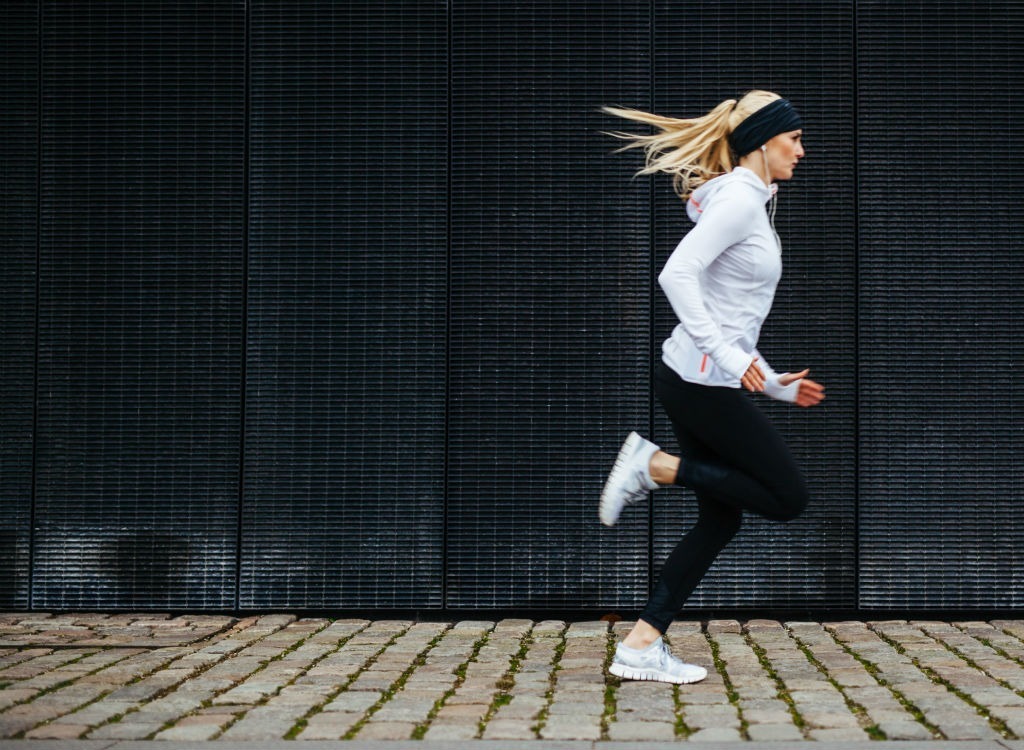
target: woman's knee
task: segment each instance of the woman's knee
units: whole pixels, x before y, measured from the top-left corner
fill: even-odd
[[[732,506],[715,503],[701,507],[697,524],[705,534],[713,535],[726,541],[731,540],[740,530],[742,523],[742,511]]]
[[[804,513],[809,502],[809,494],[802,480],[777,495],[780,501],[777,513],[772,516],[771,520],[786,522],[794,520]]]

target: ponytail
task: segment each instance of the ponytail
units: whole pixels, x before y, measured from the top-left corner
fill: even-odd
[[[602,106],[603,111],[609,114],[656,127],[662,132],[649,135],[615,132],[606,134],[631,142],[617,151],[643,147],[646,157],[646,166],[637,172],[637,176],[662,172],[673,175],[673,189],[685,201],[701,185],[717,176],[731,171],[735,163],[728,139],[729,134],[750,114],[780,96],[767,91],[751,91],[740,100],[730,99],[722,102],[704,116],[691,119],[679,119],[661,116],[634,109]]]

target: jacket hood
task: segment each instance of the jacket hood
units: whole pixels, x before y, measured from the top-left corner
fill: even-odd
[[[688,200],[686,206],[687,214],[695,224],[700,216],[723,190],[734,185],[750,186],[766,203],[774,195],[777,189],[777,185],[766,186],[762,179],[754,172],[744,167],[737,166],[730,172],[714,178],[705,183],[695,190]]]

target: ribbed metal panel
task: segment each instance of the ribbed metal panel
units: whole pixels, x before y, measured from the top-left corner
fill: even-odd
[[[43,3],[42,200],[40,290],[37,484],[33,605],[40,607],[220,607],[234,604],[240,445],[244,90],[244,5],[242,1],[133,3],[68,1]]]
[[[813,501],[802,518],[784,525],[746,514],[743,527],[690,600],[690,607],[849,607],[855,603],[856,510],[855,360],[855,178],[853,156],[854,7],[852,1],[815,3],[773,0],[710,4],[657,1],[655,5],[656,48],[654,86],[656,112],[685,117],[703,114],[721,101],[757,88],[775,91],[792,100],[804,119],[807,156],[791,181],[780,186],[776,224],[783,243],[783,278],[758,348],[779,372],[811,367],[811,377],[827,386],[825,404],[810,410],[754,397],[782,432],[807,477]],[[654,530],[656,568],[697,517],[690,491],[662,491],[656,494]],[[658,272],[680,239],[692,226],[666,178],[657,182],[655,241]],[[677,319],[659,290],[657,297],[657,346],[669,334]],[[676,450],[671,426],[658,406],[656,436],[666,448]]]
[[[647,521],[637,514],[612,531],[604,531],[597,520],[597,501],[602,482],[627,431],[649,422],[649,375],[650,269],[647,190],[643,183],[629,181],[638,160],[611,154],[617,143],[598,131],[616,126],[596,110],[603,104],[644,101],[649,91],[649,3],[549,0],[525,3],[458,2],[453,5],[452,116],[451,408],[449,413],[447,605],[556,607],[632,604],[644,598],[648,574]]]
[[[19,0],[5,3],[0,14],[0,50],[0,160],[0,286],[0,470],[0,607],[23,608],[28,605],[30,513],[31,508],[35,330],[35,281],[37,246],[38,14],[37,3]]]
[[[245,606],[380,607],[441,606],[443,565],[447,220],[447,14],[444,2],[346,3],[284,0],[253,4],[251,26],[251,189],[245,480],[241,604]]]
[[[1016,2],[945,2],[928,3],[860,2],[859,21],[860,302],[859,336],[861,487],[860,529],[861,605],[875,607],[1018,607],[1024,604],[1024,519],[1020,511],[1024,488],[1020,457],[1024,448],[1024,395],[1021,391],[1020,363],[1024,356],[1024,267],[1022,263],[1024,116],[1024,6]]]
[[[663,0],[566,0],[352,3],[317,0],[9,1],[3,5],[0,134],[0,608],[81,608],[638,608],[667,553],[696,518],[690,493],[666,489],[607,531],[597,521],[597,495],[623,436],[636,428],[675,451],[670,425],[650,394],[651,366],[675,320],[654,279],[689,224],[667,178],[630,180],[642,160],[599,131],[629,126],[597,112],[606,103],[688,117],[755,86],[786,94],[804,114],[808,156],[778,198],[785,271],[760,347],[778,370],[806,367],[829,389],[826,404],[810,411],[757,398],[786,437],[811,481],[811,509],[787,526],[751,518],[690,601],[690,608],[1010,609],[1024,605],[1024,483],[1018,465],[1024,442],[1017,362],[1024,359],[1022,265],[1024,6],[1014,2],[748,1],[712,4]]]

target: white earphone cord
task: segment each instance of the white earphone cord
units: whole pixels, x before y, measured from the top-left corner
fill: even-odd
[[[777,205],[777,191],[772,193],[770,203],[769,216],[771,227],[781,253],[781,240],[775,227],[775,217]],[[771,183],[771,177],[768,162],[766,145],[762,145],[761,149],[762,151],[766,180],[770,187]]]

